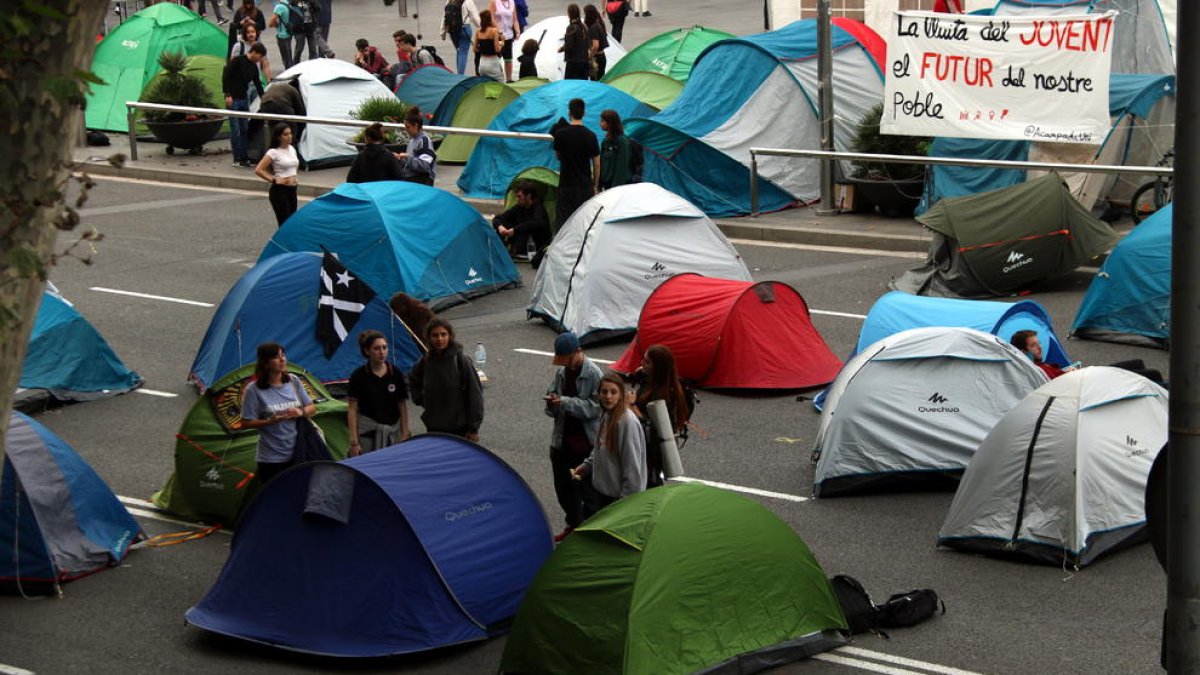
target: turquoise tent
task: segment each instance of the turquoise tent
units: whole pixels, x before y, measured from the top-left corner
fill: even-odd
[[[647,116],[654,113],[654,109],[638,101],[631,96],[606,84],[581,80],[560,80],[534,89],[509,104],[487,127],[492,130],[534,133],[548,133],[559,119],[568,119],[568,104],[571,99],[582,98],[587,106],[583,123],[601,139],[603,135],[599,125],[599,114],[606,109],[615,109],[622,119],[632,116]],[[465,196],[490,199],[502,199],[514,177],[524,168],[542,166],[558,171],[559,163],[549,140],[480,138],[458,182],[458,186]]]
[[[1165,348],[1170,335],[1170,318],[1173,206],[1169,204],[1135,227],[1111,252],[1085,294],[1072,328],[1072,336],[1082,338]]]
[[[397,98],[407,104],[418,106],[423,113],[433,114],[447,93],[468,77],[451,72],[443,66],[430,64],[415,68],[398,83],[395,92]]]
[[[101,335],[73,306],[60,296],[50,292],[44,292],[35,320],[18,385],[22,388],[48,390],[51,395],[60,400],[89,400],[125,393],[143,385],[143,378],[125,366]]]
[[[388,298],[400,290],[439,310],[470,298],[520,284],[520,276],[496,232],[477,210],[447,191],[410,182],[386,181],[360,184],[343,184],[305,206],[285,222],[263,249],[259,261],[287,252],[327,250],[338,255],[341,263],[359,275],[376,292]]]

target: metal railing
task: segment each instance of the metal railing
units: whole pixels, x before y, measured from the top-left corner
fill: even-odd
[[[128,101],[126,105],[130,148],[130,160],[138,160],[136,123],[138,110],[151,110],[210,116],[229,117],[275,121],[297,122],[309,125],[325,125],[364,128],[377,122],[368,120],[341,119],[228,110],[224,109],[195,107]],[[428,132],[502,138],[548,141],[554,140],[550,134],[500,131],[483,129],[431,126],[426,125],[423,129]],[[398,123],[379,122],[386,129],[404,130],[404,124]]]
[[[854,160],[924,165],[929,166],[935,165],[1071,172],[1117,174],[1121,173],[1148,174],[1160,176],[1173,176],[1173,168],[1164,166],[1127,166],[979,159],[859,153],[853,152],[764,148],[750,148],[750,186],[751,216],[759,216],[758,155],[818,159]]]

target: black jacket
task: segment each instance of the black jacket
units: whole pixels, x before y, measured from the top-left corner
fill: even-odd
[[[346,178],[347,183],[362,183],[380,181],[401,180],[401,165],[390,150],[382,144],[367,144],[355,158]]]
[[[247,93],[252,83],[261,97],[264,91],[257,65],[244,55],[240,55],[231,59],[224,67],[222,81],[224,94],[236,100],[247,98]]]
[[[459,434],[478,431],[483,421],[484,411],[482,388],[473,361],[463,353],[461,345],[455,343],[439,354],[428,353],[414,366],[409,376],[409,390],[413,402],[424,408],[421,418],[428,431],[442,432]]]
[[[493,225],[512,228],[517,236],[532,237],[539,250],[544,248],[550,244],[552,238],[549,220],[544,204],[539,201],[531,207],[524,207],[518,204],[498,215],[493,218]]]

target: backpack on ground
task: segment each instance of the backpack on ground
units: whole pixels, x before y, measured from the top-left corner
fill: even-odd
[[[869,631],[879,633],[879,619],[877,610],[868,593],[858,580],[847,575],[836,575],[830,578],[830,584],[846,619],[850,634],[857,634]]]
[[[462,12],[462,6],[452,0],[445,5],[444,12],[444,23],[447,33],[451,35],[459,33],[463,29]]]
[[[431,45],[424,45],[420,47],[420,51],[426,51],[432,59],[434,63],[445,67],[445,61],[438,55],[435,47]]]
[[[936,614],[940,605],[941,614],[945,614],[945,605],[938,597],[937,593],[931,589],[916,589],[905,593],[892,595],[887,601],[877,607],[879,625],[883,627],[897,628],[913,626],[926,620]]]

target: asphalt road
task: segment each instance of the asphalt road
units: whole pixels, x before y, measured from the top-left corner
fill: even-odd
[[[841,665],[825,660],[785,666],[778,673],[862,672],[927,673],[1155,673],[1165,579],[1147,545],[1114,555],[1078,572],[935,550],[935,537],[953,494],[911,493],[800,501],[811,493],[810,447],[819,417],[794,395],[731,396],[703,391],[695,419],[701,429],[687,445],[684,460],[688,476],[783,495],[753,496],[796,529],[828,572],[856,575],[877,597],[918,587],[933,587],[945,598],[948,613],[916,628],[893,631],[890,641],[863,635]],[[91,290],[105,288],[215,304],[252,263],[275,229],[269,207],[262,195],[101,180],[86,208],[84,222],[105,233],[91,267],[68,261],[53,269],[52,279],[153,391],[51,409],[36,417],[74,446],[122,496],[146,500],[172,473],[174,433],[197,396],[184,381],[213,308]],[[62,599],[0,598],[0,663],[44,673],[87,672],[257,673],[344,670],[368,672],[493,673],[504,639],[412,657],[351,663],[291,655],[210,636],[183,625],[183,613],[208,590],[226,557],[230,536],[218,534],[182,545],[135,551],[120,568],[69,584]],[[481,440],[522,474],[540,498],[555,530],[561,525],[551,485],[547,452],[550,420],[542,415],[540,396],[553,372],[547,357],[517,350],[551,350],[553,331],[524,317],[532,271],[521,266],[527,288],[501,292],[445,311],[466,344],[483,341],[488,349],[487,417]],[[814,310],[813,322],[837,354],[849,353],[859,330],[861,316],[884,290],[887,280],[915,263],[911,256],[734,242],[757,279],[776,279],[795,285]],[[1067,330],[1091,274],[1083,270],[1033,296],[1050,311],[1060,335]],[[1073,340],[1067,346],[1072,357],[1093,364],[1140,356],[1165,372],[1168,358],[1164,352]],[[182,526],[141,517],[148,533],[176,531]],[[625,344],[612,344],[591,351],[595,358],[616,359]]]

